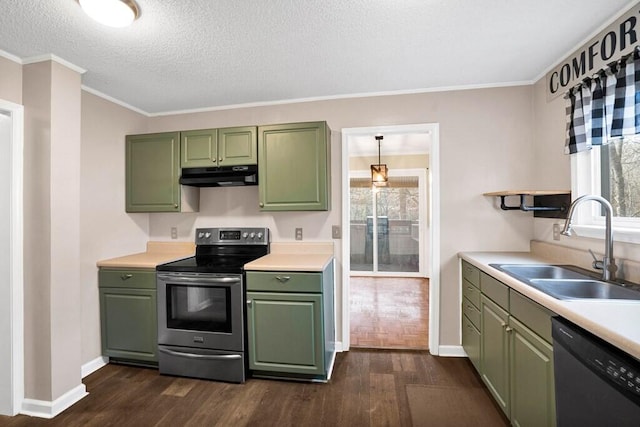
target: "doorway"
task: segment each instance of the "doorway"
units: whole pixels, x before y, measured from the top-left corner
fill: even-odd
[[[23,359],[24,355],[23,344],[23,210],[22,182],[23,166],[23,107],[0,99],[0,341],[0,385],[0,414],[13,416],[17,414],[21,408],[24,392]]]
[[[403,302],[404,311],[395,316],[395,325],[409,323],[406,319],[417,315],[428,316],[428,330],[419,332],[420,337],[426,342],[432,354],[438,354],[439,306],[439,229],[439,201],[438,124],[433,124],[410,125],[343,129],[343,225],[350,225],[349,232],[344,233],[342,250],[343,256],[342,282],[343,286],[343,332],[342,340],[343,350],[348,350],[351,344],[350,334],[353,314],[354,325],[358,323],[359,312],[351,312],[352,304],[369,303],[376,299],[392,300],[406,284],[407,301],[418,299],[419,304],[411,308]],[[369,163],[387,163],[396,162],[393,167],[389,165],[389,192],[372,192],[368,171]],[[383,135],[385,143],[378,154],[375,135]],[[362,299],[362,283],[373,292]],[[371,151],[357,152],[367,145],[376,152],[372,159]],[[391,304],[382,309],[392,313],[396,308]],[[378,162],[378,155],[382,155],[382,161]]]

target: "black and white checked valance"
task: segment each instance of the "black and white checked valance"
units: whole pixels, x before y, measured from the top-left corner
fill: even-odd
[[[594,145],[604,145],[613,139],[640,134],[640,46],[634,52],[624,57],[619,61],[598,72],[595,76],[585,80],[579,85],[571,89],[566,96],[566,103],[567,125],[566,132],[565,153],[570,154],[590,149]]]

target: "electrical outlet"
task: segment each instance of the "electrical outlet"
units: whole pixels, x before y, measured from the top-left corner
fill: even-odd
[[[560,224],[553,224],[553,239],[556,240],[560,240],[561,226]]]
[[[177,239],[178,235],[177,231],[177,227],[171,227],[171,239]]]
[[[296,228],[295,231],[295,239],[298,240],[303,240],[303,229],[301,228]]]
[[[341,237],[341,231],[340,226],[336,225],[333,225],[332,228],[332,238],[335,239],[340,239]]]

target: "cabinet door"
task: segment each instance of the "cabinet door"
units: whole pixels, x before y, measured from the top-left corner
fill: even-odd
[[[463,315],[462,318],[462,345],[470,360],[478,371],[480,370],[480,358],[481,338],[481,334],[467,317]]]
[[[553,347],[511,316],[508,323],[512,329],[510,343],[511,421],[514,426],[525,427],[552,426],[556,425],[553,359]]]
[[[179,183],[180,167],[180,143],[179,132],[170,133],[139,135],[130,135],[126,137],[126,212],[176,212],[180,210],[180,187]]]
[[[100,287],[99,292],[100,297],[102,348],[103,355],[116,358],[144,362],[157,362],[157,321],[156,290],[142,289],[106,288]]]
[[[321,294],[274,293],[265,292],[247,292],[247,320],[249,355],[249,367],[253,370],[298,374],[325,375],[325,366],[323,344],[324,336],[322,314]]]
[[[219,166],[250,165],[257,164],[257,127],[236,127],[234,128],[224,128],[218,130],[218,158]]]
[[[329,132],[325,122],[265,126],[258,129],[259,180],[260,208],[264,211],[328,210],[330,201],[329,168]]]
[[[218,133],[216,129],[208,129],[204,130],[198,130],[181,132],[181,167],[211,167],[218,166],[217,154],[218,150]]]
[[[508,334],[505,330],[508,326],[508,313],[488,298],[482,295],[481,300],[481,377],[505,414],[509,417],[509,357]]]

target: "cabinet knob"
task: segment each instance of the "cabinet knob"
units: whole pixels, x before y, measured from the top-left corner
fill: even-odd
[[[259,205],[260,207],[264,207],[264,203],[262,202],[260,202]]]
[[[513,328],[512,328],[508,326],[505,328],[505,332],[509,333],[513,331]]]
[[[247,300],[247,304],[250,308],[252,306],[252,302],[254,301],[251,300]]]
[[[177,209],[178,208],[178,204],[174,204],[174,208]]]
[[[289,276],[276,276],[276,279],[282,283],[284,283],[290,280],[292,278]]]
[[[129,279],[133,277],[132,274],[124,274],[120,276],[121,280],[123,280],[124,281]]]
[[[219,158],[218,161],[221,162],[223,161],[223,158]]]

